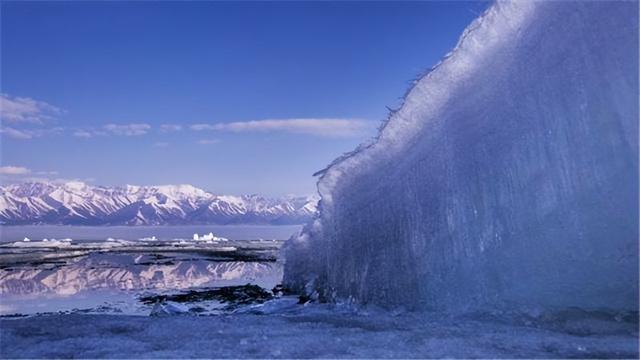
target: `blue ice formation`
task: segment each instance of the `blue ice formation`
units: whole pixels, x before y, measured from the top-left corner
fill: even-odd
[[[328,300],[346,300],[389,307],[452,309],[485,306],[532,306],[638,309],[638,2],[515,1],[495,3],[465,31],[455,49],[437,66],[414,83],[400,108],[391,115],[374,141],[337,160],[321,172],[318,187],[321,199],[319,216],[287,244],[284,283],[293,289]]]

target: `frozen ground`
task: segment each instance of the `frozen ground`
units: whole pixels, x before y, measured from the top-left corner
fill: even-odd
[[[104,315],[57,315],[0,319],[0,353],[3,358],[228,358],[388,358],[392,357],[413,358],[638,358],[638,329],[637,314],[586,313],[578,310],[520,316],[504,314],[451,316],[429,313],[392,313],[380,311],[360,311],[328,305],[297,305],[294,299],[284,297],[240,313],[215,316],[170,316],[160,317]]]

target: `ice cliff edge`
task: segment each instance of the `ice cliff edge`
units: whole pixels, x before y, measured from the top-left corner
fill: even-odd
[[[465,31],[457,47],[441,63],[417,81],[407,94],[401,108],[390,116],[375,141],[334,162],[323,171],[317,187],[321,196],[319,217],[286,244],[285,284],[296,290],[316,294],[327,300],[349,299],[361,303],[418,308],[453,308],[483,306],[536,306],[638,309],[638,2],[497,2]]]

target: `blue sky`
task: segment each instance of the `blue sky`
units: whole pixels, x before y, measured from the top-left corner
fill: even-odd
[[[33,178],[81,179],[101,185],[189,183],[217,193],[307,194],[315,191],[314,173],[336,157],[371,137],[390,108],[397,108],[412,79],[437,63],[456,43],[464,28],[488,6],[486,2],[180,2],[1,2],[1,156],[0,180],[5,183]]]

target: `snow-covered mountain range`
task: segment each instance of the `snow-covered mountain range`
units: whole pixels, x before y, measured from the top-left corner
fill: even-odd
[[[0,224],[57,224],[80,225],[158,225],[181,224],[298,224],[309,220],[316,211],[317,197],[288,196],[281,198],[268,198],[256,195],[231,196],[227,195],[217,195],[189,185],[137,186],[128,185],[121,187],[92,186],[82,182],[72,181],[63,183],[39,182],[12,184],[0,187]]]

